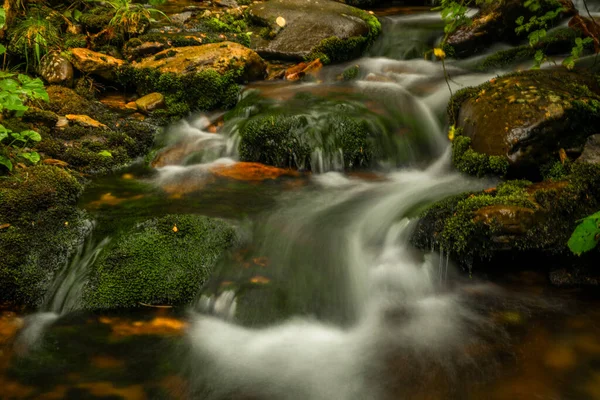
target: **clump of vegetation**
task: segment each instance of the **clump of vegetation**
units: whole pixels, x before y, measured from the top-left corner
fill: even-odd
[[[154,19],[153,17],[158,15],[167,18],[163,12],[154,8],[147,8],[142,4],[134,3],[130,0],[90,0],[107,6],[112,9],[113,16],[108,23],[108,26],[113,29],[129,35],[134,35],[143,33]]]
[[[600,240],[600,212],[598,212],[581,219],[579,224],[575,229],[571,237],[568,242],[568,245],[570,249],[574,254],[579,255],[592,250],[596,248]]]
[[[11,30],[9,48],[12,52],[22,55],[26,61],[26,71],[31,67],[35,70],[40,65],[41,59],[50,49],[58,45],[60,41],[60,30],[52,23],[50,19],[42,15],[41,11],[34,11],[27,17],[19,21]]]
[[[0,70],[0,114],[5,114],[10,113],[17,117],[22,116],[30,108],[24,104],[28,99],[48,101],[48,95],[45,90],[42,82],[39,78],[33,79],[25,75],[8,73]],[[31,130],[14,131],[0,124],[0,146],[4,145],[0,154],[0,165],[10,171],[13,169],[13,160],[18,159],[25,160],[32,164],[36,164],[40,159],[40,155],[36,152],[28,150],[27,145],[41,141],[41,136],[38,132]],[[0,55],[4,52],[4,48],[0,48]]]

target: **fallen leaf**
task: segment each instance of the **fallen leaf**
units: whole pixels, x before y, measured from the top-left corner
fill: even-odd
[[[263,276],[255,276],[250,279],[251,284],[252,283],[257,284],[268,284],[270,281],[270,279]]]
[[[11,224],[7,223],[3,224],[0,225],[0,230],[3,229],[5,229],[11,226]]]
[[[174,225],[172,229],[173,231],[174,232],[178,232],[178,229],[176,225]]]
[[[278,18],[277,16],[276,23],[277,25],[282,28],[285,27],[286,23],[286,21],[283,17],[279,16]]]
[[[561,163],[562,164],[564,165],[565,161],[569,158],[568,157],[565,150],[562,148],[560,148],[559,151],[559,155]]]

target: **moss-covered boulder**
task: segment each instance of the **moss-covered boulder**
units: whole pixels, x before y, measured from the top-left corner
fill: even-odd
[[[567,260],[574,257],[568,248],[567,243],[575,227],[580,219],[600,209],[600,166],[574,163],[561,165],[563,172],[559,180],[549,180],[538,183],[523,181],[509,181],[482,192],[466,193],[446,199],[435,204],[423,213],[411,241],[422,249],[442,249],[463,266],[476,269],[483,269],[492,261],[501,257],[510,257],[515,266],[530,268],[530,255]]]
[[[330,0],[317,0],[313,2],[309,2],[302,0],[271,0],[267,2],[254,4],[247,9],[250,17],[255,23],[264,27],[261,31],[261,35],[253,45],[261,56],[268,58],[296,60],[320,58],[323,63],[346,61],[360,56],[379,34],[382,29],[377,18],[361,10]]]
[[[242,161],[257,162],[282,168],[293,168],[316,171],[364,169],[384,164],[396,165],[408,161],[408,156],[401,151],[411,146],[401,141],[411,136],[409,132],[403,137],[393,134],[396,129],[403,129],[395,126],[396,122],[370,110],[363,103],[364,99],[352,98],[352,94],[346,94],[343,100],[334,97],[324,97],[305,92],[300,93],[283,103],[261,96],[258,92],[250,93],[231,111],[225,117],[226,123],[225,130],[239,136],[238,153]]]
[[[16,170],[14,174],[0,181],[0,302],[8,302],[36,307],[41,303],[46,290],[54,274],[67,263],[77,246],[81,244],[92,228],[84,212],[76,210],[75,205],[83,186],[69,171],[53,166],[42,165],[24,169]]]
[[[484,51],[489,48],[490,44],[496,42],[503,42],[516,43],[527,38],[528,31],[516,32],[516,28],[529,22],[532,17],[538,20],[547,18],[547,25],[550,26],[575,13],[575,8],[570,0],[542,0],[531,5],[525,0],[487,1],[476,15],[472,17],[472,22],[462,26],[448,37],[447,44],[454,49],[453,54],[463,58]],[[521,25],[516,21],[522,20]]]
[[[538,175],[544,165],[551,163],[558,159],[560,150],[574,151],[582,146],[588,136],[595,133],[600,122],[600,89],[593,76],[564,71],[530,71],[502,76],[480,86],[461,90],[452,98],[449,108],[450,120],[455,123],[451,133],[454,137],[454,164],[462,171],[477,175],[483,175],[489,172],[502,175],[504,171],[516,176],[531,177]]]
[[[181,47],[167,50],[122,68],[117,75],[117,82],[127,88],[136,89],[141,96],[154,92],[164,93],[166,109],[156,111],[155,115],[161,115],[167,120],[179,119],[194,110],[212,110],[216,108],[227,108],[236,104],[240,88],[239,83],[263,78],[266,73],[266,64],[255,52],[237,43],[225,42],[198,46]]]
[[[84,289],[83,307],[96,309],[134,307],[144,304],[179,305],[185,304],[192,300],[224,252],[235,244],[237,237],[235,229],[227,222],[202,216],[188,215],[168,215],[163,217],[144,222],[118,237],[102,252],[91,270],[89,280]]]

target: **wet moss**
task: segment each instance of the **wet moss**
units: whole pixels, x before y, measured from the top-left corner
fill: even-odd
[[[141,303],[178,305],[185,304],[192,300],[199,288],[207,278],[215,264],[222,254],[236,242],[235,229],[226,222],[201,216],[183,215],[170,215],[144,222],[118,238],[113,239],[113,243],[106,248],[92,268],[90,280],[85,289],[84,300],[85,307],[96,309],[136,307]]]
[[[167,109],[160,114],[164,117],[183,117],[191,110],[199,110],[206,111],[218,108],[228,108],[236,104],[240,88],[237,83],[243,73],[242,69],[230,71],[222,75],[213,69],[207,69],[193,74],[179,75],[172,73],[163,73],[154,69],[138,69],[131,67],[123,67],[117,74],[116,82],[127,88],[137,88],[139,94],[144,95],[154,92],[167,93],[166,101]]]
[[[51,166],[37,166],[18,171],[11,175],[0,180],[0,224],[11,224],[8,228],[0,229],[0,301],[26,305],[34,307],[40,304],[54,272],[64,265],[75,248],[89,232],[89,224],[85,213],[76,209],[75,204],[82,190],[82,185],[71,173],[66,170]]]
[[[361,10],[356,10],[352,13],[366,22],[369,28],[369,33],[365,36],[358,36],[342,39],[334,36],[322,40],[306,57],[307,60],[311,60],[320,59],[323,64],[327,64],[347,61],[358,57],[371,45],[381,32],[381,25],[379,21],[376,17]]]
[[[115,14],[105,7],[96,7],[81,15],[80,20],[85,30],[91,33],[97,33],[108,27],[109,24],[114,15]]]
[[[418,247],[425,249],[442,248],[464,267],[481,266],[481,261],[489,260],[502,253],[509,251],[516,257],[524,252],[535,252],[549,256],[558,255],[566,257],[571,256],[567,242],[578,220],[600,209],[600,166],[587,164],[573,164],[568,175],[562,181],[547,181],[535,184],[525,181],[510,181],[500,184],[495,190],[461,194],[436,203],[422,214],[412,241]],[[492,217],[482,217],[481,211],[490,206],[499,206],[507,212],[514,210],[528,216],[526,220],[518,217],[507,226],[495,218],[502,218],[504,210]]]
[[[455,168],[464,173],[479,177],[490,175],[502,177],[508,172],[509,164],[508,160],[501,156],[491,156],[479,153],[473,150],[470,145],[472,139],[458,134],[453,141],[452,146],[452,162]]]

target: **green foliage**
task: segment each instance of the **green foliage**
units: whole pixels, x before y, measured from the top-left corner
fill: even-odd
[[[41,100],[48,101],[48,95],[45,90],[42,81],[38,78],[34,79],[22,74],[17,75],[9,73],[0,70],[0,113],[10,112],[17,116],[21,116],[30,108],[23,103],[27,100]],[[39,142],[41,138],[40,134],[31,130],[24,130],[20,132],[14,132],[0,123],[0,143],[8,147],[10,153],[15,153],[15,157],[19,157],[33,164],[39,163],[40,155],[36,152],[27,151],[23,150],[30,144]],[[10,171],[13,169],[13,163],[9,154],[5,153],[0,155],[0,164]]]
[[[43,16],[40,12],[36,12],[34,16],[30,16],[17,23],[15,27],[11,29],[9,47],[12,51],[23,56],[26,61],[26,70],[31,66],[37,68],[40,64],[42,56],[59,43],[60,39],[59,34],[59,29],[47,18]]]
[[[88,0],[91,2],[99,3],[107,6],[112,9],[113,15],[109,22],[109,26],[118,31],[130,35],[141,34],[146,30],[150,22],[154,21],[154,16],[160,16],[168,18],[162,11],[154,8],[146,8],[143,4],[133,3],[132,0]]]
[[[600,211],[581,220],[580,224],[575,229],[568,243],[569,248],[574,254],[579,255],[592,250],[597,247],[598,243],[600,240]]]

